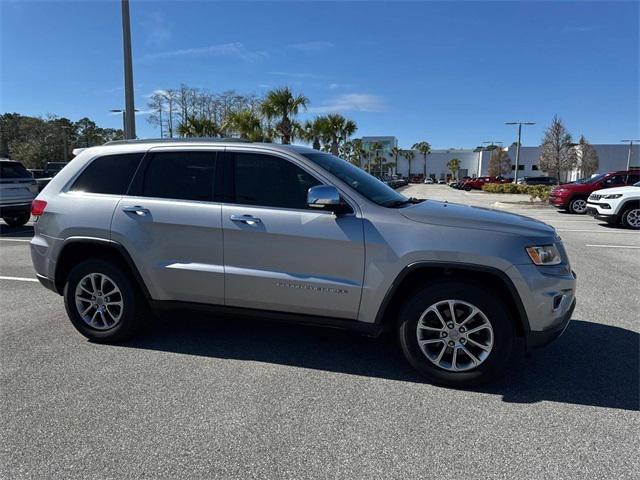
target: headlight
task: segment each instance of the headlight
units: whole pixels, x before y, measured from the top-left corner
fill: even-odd
[[[622,194],[608,194],[610,195],[605,195],[601,198],[608,199],[616,199],[622,197]]]
[[[544,245],[542,246],[537,246],[527,247],[526,250],[533,263],[536,265],[544,266],[545,265],[556,265],[561,263],[561,258],[559,253],[555,245]]]

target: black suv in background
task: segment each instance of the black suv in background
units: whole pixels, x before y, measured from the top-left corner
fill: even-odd
[[[557,178],[546,176],[527,176],[529,177],[524,177],[518,180],[518,184],[529,185],[543,185],[554,186],[559,184]]]

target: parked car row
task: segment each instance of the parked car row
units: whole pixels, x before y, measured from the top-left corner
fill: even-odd
[[[640,180],[640,169],[630,169],[632,170],[617,171],[599,174],[585,179],[581,179],[574,182],[557,186],[551,193],[549,199],[550,203],[559,209],[568,211],[575,214],[586,214],[588,207],[587,203],[590,195],[599,190],[615,187],[622,187],[635,184]]]
[[[469,191],[474,189],[478,190],[482,190],[483,185],[493,183],[511,183],[511,179],[509,179],[502,177],[485,176],[481,177],[476,177],[474,178],[466,177],[459,181],[448,184],[453,188]]]
[[[406,178],[402,178],[395,176],[391,177],[385,177],[381,179],[382,181],[392,188],[396,189],[405,186],[409,183],[407,179]]]

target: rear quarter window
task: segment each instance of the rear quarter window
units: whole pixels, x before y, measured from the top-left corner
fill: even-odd
[[[93,193],[124,195],[142,158],[145,153],[134,153],[130,154],[107,155],[96,158],[89,164],[72,185],[70,191]]]

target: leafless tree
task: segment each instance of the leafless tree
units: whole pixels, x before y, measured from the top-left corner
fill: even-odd
[[[511,160],[507,152],[500,148],[495,148],[490,158],[488,170],[488,175],[496,177],[501,176],[511,172],[512,166]]]
[[[578,145],[576,146],[579,159],[581,174],[582,177],[589,177],[595,173],[596,173],[599,167],[599,157],[597,152],[584,136],[585,135],[581,135]]]
[[[545,171],[557,177],[558,181],[562,181],[561,176],[567,173],[577,165],[577,154],[573,144],[571,135],[565,127],[560,118],[556,115],[553,119],[551,124],[545,132],[541,147],[541,153],[539,163],[540,169]]]

